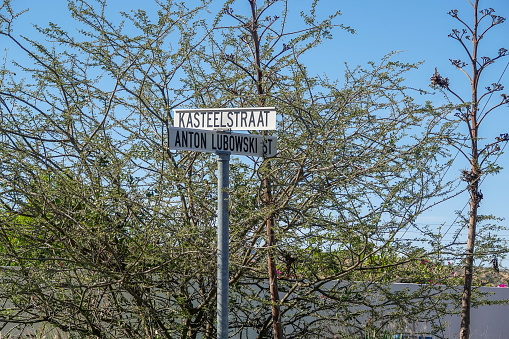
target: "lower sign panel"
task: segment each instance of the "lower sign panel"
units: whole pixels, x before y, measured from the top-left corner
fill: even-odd
[[[205,130],[201,130],[170,127],[170,149],[179,150],[195,151],[212,153],[221,152],[229,152],[234,155],[257,156],[271,157],[276,155],[276,139],[275,137],[250,134],[221,132]]]

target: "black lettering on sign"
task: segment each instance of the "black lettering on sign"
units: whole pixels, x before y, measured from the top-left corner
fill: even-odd
[[[179,114],[179,123],[182,128],[184,125],[184,114]]]
[[[241,152],[242,150],[242,136],[235,136],[235,151],[237,152]]]
[[[214,113],[213,122],[214,120],[213,124],[213,127],[218,127],[219,115],[222,113],[220,112],[214,112],[213,115]]]
[[[216,134],[215,137],[216,135],[217,144],[217,148],[218,150],[222,150],[223,148],[223,141],[220,134]]]
[[[225,127],[232,127],[233,125],[233,121],[232,114],[233,116],[234,112],[228,112],[228,120],[229,120]]]
[[[200,139],[199,141],[200,147],[198,148],[205,149],[207,148],[207,140],[206,135],[207,134],[199,132],[201,133],[197,133],[200,137]]]
[[[200,126],[200,122],[199,117],[200,119],[200,113],[194,113],[194,121],[195,121],[194,125],[191,126],[195,126],[193,127],[198,128]]]
[[[212,135],[212,140],[211,147],[214,151],[215,150],[217,149],[215,143],[216,145],[215,140],[215,135]]]
[[[181,133],[181,144],[182,142],[181,146],[184,147],[188,147],[188,142],[187,133],[185,131],[181,131],[182,135]]]
[[[207,127],[213,127],[211,122],[212,118],[212,116],[213,112],[207,112]]]
[[[223,150],[228,150],[228,135],[222,135],[223,139]]]
[[[268,138],[264,140],[263,151],[264,151],[264,155],[268,155],[272,154],[272,141],[274,141],[270,138]]]
[[[257,153],[257,146],[258,146],[256,142],[256,138],[251,137],[249,141],[249,152],[252,153]]]
[[[235,137],[234,135],[230,135],[229,138],[230,150],[231,152],[235,151],[236,145],[235,141],[236,141]]]
[[[247,123],[247,112],[243,111],[241,113],[241,125],[239,126],[243,127],[247,127],[248,126]]]
[[[180,112],[176,112],[174,116],[174,126],[182,128],[207,129],[220,128],[242,129],[244,130],[253,129],[270,129],[272,125],[269,125],[269,118],[270,116],[273,123],[271,114],[273,111],[269,110],[251,109],[237,110],[233,109],[229,110],[221,110],[204,110]]]
[[[180,137],[178,131],[177,132],[175,138],[175,146],[177,147],[181,147],[181,142]]]
[[[192,147],[196,149],[202,149],[206,148],[206,135],[205,133],[197,132],[189,132],[193,139],[192,140]]]
[[[258,126],[256,127],[265,127],[265,122],[263,118],[262,112],[260,111],[258,119]]]
[[[242,112],[238,111],[236,111],[234,112],[235,116],[235,126],[239,126],[239,114]]]
[[[256,126],[255,124],[255,120],[254,113],[252,110],[251,113],[248,127],[254,127]]]
[[[224,114],[220,114],[220,127],[224,128],[227,127],[225,123],[224,121],[223,123],[223,120]]]
[[[175,134],[175,147],[192,149],[196,149],[198,150],[207,148],[207,141],[206,134],[201,132],[197,132],[181,130],[177,130]]]
[[[206,126],[207,122],[207,112],[200,112],[201,114],[201,120],[200,124],[198,128],[204,128]]]
[[[243,137],[243,149],[242,147],[243,152],[247,152],[249,149],[249,138],[247,137]]]

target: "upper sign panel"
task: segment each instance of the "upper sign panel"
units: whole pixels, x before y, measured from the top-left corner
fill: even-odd
[[[255,108],[234,108],[200,109],[174,109],[174,126],[181,128],[209,130],[220,129],[243,130],[276,130],[276,111],[274,107],[257,107]]]

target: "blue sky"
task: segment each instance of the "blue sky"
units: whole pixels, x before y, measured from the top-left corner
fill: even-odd
[[[310,71],[317,74],[325,74],[331,78],[342,78],[345,62],[351,66],[364,65],[369,61],[377,62],[385,55],[393,51],[403,51],[397,59],[408,62],[425,62],[422,66],[408,77],[408,85],[428,89],[429,80],[436,66],[442,75],[450,79],[451,87],[463,94],[470,93],[469,85],[465,76],[450,64],[449,59],[466,58],[462,48],[456,41],[447,37],[453,28],[462,28],[458,22],[447,14],[452,9],[458,9],[460,17],[464,17],[468,23],[472,21],[472,8],[467,0],[367,0],[344,1],[340,0],[321,0],[317,8],[319,15],[324,17],[338,9],[343,13],[335,22],[351,27],[357,31],[353,35],[339,29],[335,33],[335,38],[325,42],[323,46],[306,56],[304,60]],[[495,215],[506,219],[503,223],[509,227],[509,203],[505,198],[505,189],[509,187],[509,146],[499,160],[499,164],[506,169],[496,176],[488,177],[482,184],[483,199],[479,213]],[[66,28],[72,29],[72,22],[66,15],[66,0],[43,1],[39,0],[14,0],[16,9],[29,8],[18,27],[29,33],[31,22],[44,26],[49,20],[55,22]],[[454,218],[454,210],[463,209],[469,197],[465,194],[437,208],[418,221],[438,225],[444,223],[446,230]],[[481,46],[481,56],[495,56],[499,48],[504,47],[509,49],[509,21],[494,28],[486,37]],[[497,111],[482,125],[481,134],[487,136],[492,140],[500,134],[509,132],[509,107],[505,106]],[[498,15],[509,17],[509,0],[481,0],[481,8],[493,7]],[[488,84],[497,81],[509,61],[509,56],[489,68],[484,75]],[[111,0],[112,6],[126,11],[140,7],[140,1],[124,0]],[[290,0],[290,12],[296,14],[308,6],[311,0]],[[459,175],[459,169],[468,167],[466,160],[460,160],[456,169],[451,170],[451,175]],[[509,68],[500,82],[508,87],[505,92],[509,94]],[[438,104],[445,102],[439,93],[432,100]],[[220,6],[224,1],[214,0],[214,5]],[[509,230],[503,234],[509,241]],[[498,94],[492,100],[498,99]]]
[[[424,61],[424,63],[414,75],[408,79],[410,86],[428,88],[429,78],[437,67],[440,73],[450,79],[451,87],[461,93],[470,93],[468,80],[461,72],[450,65],[449,58],[456,59],[465,57],[462,47],[454,40],[446,36],[455,28],[461,28],[458,22],[447,14],[450,9],[457,9],[469,21],[472,17],[472,8],[466,0],[442,1],[429,0],[425,1],[360,1],[352,2],[341,2],[344,24],[353,26],[358,32],[352,36],[341,34],[341,46],[337,46],[336,60],[344,59],[351,64],[363,64],[370,60],[376,61],[388,52],[395,50],[403,51],[400,57],[405,61],[411,62]],[[509,217],[508,202],[505,198],[505,188],[509,186],[509,153],[499,157],[499,163],[507,169],[498,175],[486,178],[482,186],[484,196],[479,213],[490,214],[505,218],[504,224],[508,225]],[[481,46],[480,55],[492,56],[497,54],[499,48],[509,46],[509,21],[492,29]],[[506,106],[498,111],[482,124],[481,132],[492,139],[502,133],[509,132],[509,107]],[[451,217],[454,210],[462,209],[469,198],[465,194],[451,202],[435,208],[431,213],[419,221],[437,224],[444,222],[452,222]],[[497,81],[509,61],[508,57],[487,70],[484,76],[489,83]],[[494,8],[497,15],[509,16],[509,1],[481,1],[481,5]],[[507,85],[509,91],[509,70],[502,79],[502,83]],[[468,168],[468,163],[460,158],[459,168]],[[433,100],[438,103],[443,102],[439,93]],[[320,65],[334,63],[333,59]],[[457,169],[450,174],[459,174]],[[509,238],[508,230],[505,238]]]
[[[353,65],[363,65],[369,61],[376,61],[391,51],[402,51],[398,58],[403,61],[412,62],[424,61],[423,65],[407,79],[410,86],[429,89],[429,80],[436,66],[442,75],[450,79],[451,87],[460,93],[469,94],[470,90],[467,78],[450,64],[449,59],[465,59],[464,51],[460,44],[447,36],[453,28],[462,29],[460,23],[447,14],[451,9],[458,9],[460,17],[464,17],[468,23],[472,21],[473,13],[472,7],[467,0],[414,0],[408,1],[400,0],[382,1],[360,0],[358,1],[326,1],[330,4],[337,3],[343,14],[340,18],[341,23],[351,26],[357,30],[355,36],[340,32],[337,39],[327,43],[334,52],[325,54],[317,65],[322,68],[320,72],[330,74],[330,67],[340,61]],[[487,177],[481,187],[484,196],[479,212],[505,218],[504,225],[509,226],[509,203],[505,195],[505,189],[509,187],[509,147],[499,159],[499,164],[507,169],[496,176]],[[438,225],[446,223],[442,230],[448,230],[451,235],[455,227],[449,228],[453,220],[454,211],[463,209],[468,200],[467,193],[435,208],[424,217],[419,219],[419,223],[428,223]],[[499,48],[504,47],[509,49],[509,21],[501,25],[494,27],[481,43],[480,56],[496,56]],[[493,140],[495,136],[509,132],[509,107],[505,106],[492,114],[481,126],[481,133]],[[509,56],[493,65],[484,74],[484,78],[490,83],[498,81],[509,61]],[[509,17],[509,1],[505,0],[480,1],[482,8],[493,7],[498,15]],[[459,175],[459,168],[468,168],[467,161],[458,156],[459,161],[456,168],[450,171],[450,175]],[[506,85],[506,94],[509,90],[509,68],[500,82]],[[439,93],[432,99],[436,103],[444,102]],[[500,96],[494,95],[492,103],[496,102]],[[509,231],[505,231],[504,236],[509,240]]]

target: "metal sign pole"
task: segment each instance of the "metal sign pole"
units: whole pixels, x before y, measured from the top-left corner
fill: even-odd
[[[217,152],[218,176],[218,192],[217,215],[218,239],[217,266],[217,339],[228,339],[228,319],[229,273],[229,197],[228,193],[229,181],[229,169],[230,153],[226,152]]]

